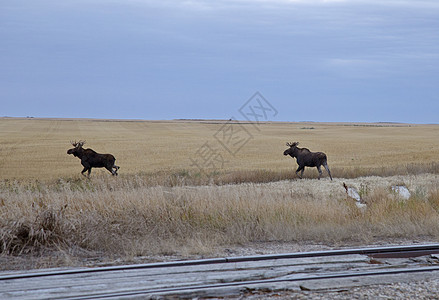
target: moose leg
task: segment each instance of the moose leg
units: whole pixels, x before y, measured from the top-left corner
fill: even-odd
[[[117,171],[119,167],[114,165],[110,167],[110,166],[105,167],[108,171],[112,173],[113,176],[117,176],[117,174],[118,176]]]
[[[299,166],[299,167],[296,171],[296,175],[300,178],[302,179],[304,170],[305,168],[305,166]],[[301,171],[301,173],[299,176],[298,172]]]
[[[328,163],[324,163],[323,165],[328,173],[331,180],[332,180],[332,178],[330,170],[328,165],[326,164]]]
[[[84,168],[81,173],[82,175],[86,177],[90,177],[91,169],[91,167],[84,167]],[[87,171],[88,171],[87,175],[83,174]]]
[[[116,169],[114,171],[114,175],[118,176],[116,175],[118,175],[117,172],[120,168],[119,166],[115,165],[114,164],[112,168]]]
[[[319,173],[318,180],[320,180],[322,173],[321,167],[319,166],[317,166],[317,169]]]
[[[87,175],[83,174],[88,170],[88,167],[84,167],[84,168],[81,172],[82,175],[85,176]]]
[[[115,175],[114,171],[112,166],[106,166],[105,168],[113,175]]]
[[[91,168],[90,164],[87,161],[81,160],[81,164],[85,167],[84,168],[81,173],[82,175],[87,176],[84,174],[87,170],[88,172],[88,177],[90,176]]]

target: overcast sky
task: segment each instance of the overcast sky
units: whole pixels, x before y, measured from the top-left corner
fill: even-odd
[[[170,0],[68,0],[58,1],[0,0],[0,116],[13,116],[136,119],[173,119],[178,118],[243,119],[238,110],[258,90],[279,113],[270,117],[274,121],[342,121],[439,123],[439,1],[369,0],[269,0],[174,1]]]

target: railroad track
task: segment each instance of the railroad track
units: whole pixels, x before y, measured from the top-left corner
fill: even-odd
[[[368,284],[388,283],[439,276],[439,258],[433,254],[439,254],[439,244],[334,250],[266,255],[219,258],[107,267],[72,269],[55,269],[31,272],[0,272],[0,299],[98,299],[150,297],[214,297],[235,296],[254,291],[267,291],[286,290],[293,291],[343,288]]]

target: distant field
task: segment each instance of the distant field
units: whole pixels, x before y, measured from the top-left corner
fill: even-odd
[[[409,172],[413,168],[428,168],[439,162],[439,125],[419,125],[379,123],[375,124],[327,123],[291,123],[235,124],[231,126],[225,121],[126,121],[104,120],[50,119],[38,119],[0,118],[0,179],[29,179],[50,180],[78,175],[82,169],[78,159],[66,154],[72,140],[87,140],[86,146],[102,153],[112,153],[116,158],[122,175],[186,172],[200,173],[204,174],[254,171],[287,172],[296,167],[295,161],[282,155],[286,142],[299,141],[300,146],[327,153],[334,176],[363,175],[368,172],[399,173]],[[208,160],[209,151],[213,149],[217,157],[216,161]],[[305,176],[316,176],[316,170],[307,170]],[[92,175],[102,174],[108,171],[93,169]]]

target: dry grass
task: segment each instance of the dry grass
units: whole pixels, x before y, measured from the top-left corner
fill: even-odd
[[[341,244],[348,242],[366,243],[385,239],[428,237],[433,240],[439,238],[439,192],[437,188],[438,175],[426,175],[413,176],[372,177],[344,180],[362,192],[369,208],[361,212],[345,194],[341,180],[307,180],[285,181],[262,184],[249,183],[236,185],[186,186],[165,187],[144,185],[140,177],[118,182],[107,176],[86,180],[60,181],[56,184],[23,185],[18,183],[10,183],[2,186],[0,197],[0,245],[3,253],[16,254],[34,252],[51,247],[67,250],[74,246],[93,251],[101,251],[106,254],[127,257],[161,254],[210,254],[218,247],[257,241],[316,241],[324,243]],[[405,202],[391,191],[391,185],[404,184],[412,191],[412,197]]]
[[[210,255],[220,248],[257,241],[338,243],[367,243],[398,238],[438,240],[439,234],[439,191],[437,187],[439,168],[439,144],[437,125],[392,126],[356,124],[312,124],[313,129],[301,129],[307,125],[294,123],[262,124],[258,131],[248,125],[254,137],[235,156],[222,152],[228,161],[222,169],[205,169],[201,172],[190,165],[190,159],[204,142],[215,143],[213,135],[223,124],[204,122],[154,122],[69,120],[0,119],[0,251],[3,255],[44,254],[49,248],[63,254],[68,265],[78,251],[99,253],[103,256],[129,257],[171,254],[190,255]],[[282,155],[285,142],[294,140],[315,151],[326,151],[335,181],[316,180],[317,170],[304,172],[308,179],[297,180],[291,169],[296,167],[294,161]],[[101,170],[93,170],[91,179],[81,177],[79,160],[66,154],[71,139],[84,139],[97,151],[114,153],[121,168],[120,175],[116,178]],[[342,182],[358,189],[368,205],[366,210],[359,210],[343,189]],[[409,200],[401,199],[391,191],[391,185],[406,185],[413,194]]]

